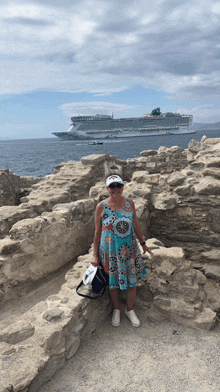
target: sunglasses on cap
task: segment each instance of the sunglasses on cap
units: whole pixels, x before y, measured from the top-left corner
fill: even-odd
[[[113,184],[113,183],[109,185],[109,188],[113,189],[118,188],[119,188],[119,189],[123,187],[123,184],[117,183],[118,184]]]

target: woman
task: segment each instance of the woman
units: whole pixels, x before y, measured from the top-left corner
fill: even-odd
[[[112,319],[112,326],[120,326],[120,306],[118,296],[118,289],[124,290],[127,289],[127,308],[125,311],[126,316],[129,318],[133,326],[140,327],[140,322],[133,309],[136,295],[136,288],[138,279],[142,279],[146,272],[140,254],[134,232],[135,232],[140,242],[144,252],[149,252],[152,256],[153,254],[145,243],[139,225],[138,225],[134,203],[131,199],[126,199],[122,196],[123,188],[123,182],[120,176],[116,175],[107,177],[106,184],[110,197],[97,205],[95,217],[94,256],[95,260],[92,264],[97,267],[101,263],[106,271],[109,273],[109,282],[110,294],[114,305],[114,309]]]

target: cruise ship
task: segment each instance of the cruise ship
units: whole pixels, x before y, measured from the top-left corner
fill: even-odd
[[[158,107],[149,114],[143,115],[140,117],[114,119],[113,114],[109,115],[95,114],[97,115],[91,116],[81,115],[71,118],[72,123],[68,131],[64,132],[51,132],[56,136],[62,140],[67,140],[110,139],[118,138],[137,137],[155,136],[164,135],[190,133],[196,133],[192,130],[193,116],[191,115],[182,115],[178,113],[169,112],[162,114],[160,108]]]

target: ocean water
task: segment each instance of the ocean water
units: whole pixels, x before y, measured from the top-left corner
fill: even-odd
[[[169,148],[173,146],[178,146],[186,149],[190,140],[194,139],[200,141],[203,135],[212,138],[220,137],[220,130],[202,130],[194,134],[176,135],[169,135],[141,137],[136,137],[113,140],[103,140],[103,145],[89,145],[89,141],[62,141],[57,138],[17,140],[0,140],[0,169],[9,169],[15,174],[23,176],[32,176],[43,177],[54,172],[54,167],[58,164],[72,160],[78,161],[83,157],[92,154],[107,154],[116,156],[119,159],[125,160],[131,158],[139,157],[141,151],[148,150],[156,150],[161,146],[165,146]]]

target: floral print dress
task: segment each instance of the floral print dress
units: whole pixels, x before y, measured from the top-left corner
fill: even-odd
[[[102,224],[102,231],[99,249],[99,258],[104,268],[109,274],[109,285],[110,289],[119,288],[123,290],[129,287],[136,287],[138,279],[142,279],[147,272],[142,260],[134,232],[133,211],[130,199],[126,199],[125,205],[120,210],[114,210],[109,207],[106,201],[102,202],[103,209]]]

